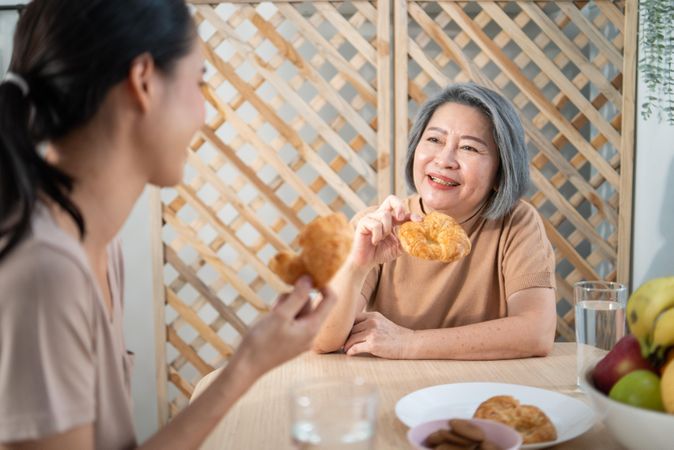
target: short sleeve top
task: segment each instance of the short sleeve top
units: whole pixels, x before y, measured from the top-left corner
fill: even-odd
[[[502,218],[494,220],[486,219],[477,215],[462,224],[472,244],[471,254],[453,263],[446,263],[415,258],[405,253],[392,262],[380,265],[369,274],[361,290],[369,311],[378,311],[395,323],[414,330],[456,327],[485,321],[507,316],[507,298],[519,290],[536,287],[555,288],[555,262],[553,249],[546,234],[541,217],[532,205],[520,200],[511,212]],[[405,199],[409,212],[425,215],[418,194]]]
[[[31,440],[62,432],[81,425],[93,424],[96,448],[126,449],[136,447],[130,392],[131,355],[127,353],[122,332],[123,267],[119,242],[113,242],[108,249],[108,279],[113,301],[112,314],[105,305],[81,244],[58,227],[45,205],[38,203],[33,217],[31,234],[0,263],[0,442]]]

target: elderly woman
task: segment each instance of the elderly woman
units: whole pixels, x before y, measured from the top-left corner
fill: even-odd
[[[553,346],[556,322],[554,253],[536,209],[521,199],[528,185],[528,166],[523,129],[517,113],[508,101],[492,90],[473,84],[457,84],[449,87],[422,106],[411,132],[406,165],[407,183],[416,193],[404,200],[390,195],[380,206],[367,209],[354,217],[355,239],[349,257],[331,284],[339,299],[313,344],[317,352],[331,352],[342,348],[349,355],[368,353],[385,358],[410,359],[499,359],[546,355]],[[454,217],[465,230],[472,244],[472,251],[467,257],[452,263],[418,259],[403,252],[396,235],[397,226],[406,221],[419,219],[432,211],[438,211]]]

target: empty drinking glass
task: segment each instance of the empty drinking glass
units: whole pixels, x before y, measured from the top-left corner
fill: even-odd
[[[292,388],[290,393],[291,405],[291,432],[293,442],[298,449],[335,450],[340,449],[369,450],[373,448],[378,398],[376,387],[359,379],[334,379],[330,378],[310,381]]]

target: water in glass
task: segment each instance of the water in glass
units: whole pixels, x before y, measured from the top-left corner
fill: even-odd
[[[577,302],[575,306],[576,334],[576,338],[577,342],[603,349],[604,350],[610,350],[617,341],[625,335],[625,305],[619,302],[613,301],[604,301],[588,300]]]
[[[293,441],[296,447],[301,450],[370,450],[372,446],[373,430],[370,421],[364,420],[351,423],[347,425],[337,423],[316,425],[318,424],[308,421],[298,422],[293,425],[292,435]]]

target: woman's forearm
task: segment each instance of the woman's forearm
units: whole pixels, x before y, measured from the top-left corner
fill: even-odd
[[[426,330],[417,330],[409,338],[403,352],[403,359],[449,359],[472,360],[507,359],[537,356],[545,356],[551,351],[554,341],[554,332],[552,339],[549,332],[530,317],[514,316],[463,326],[451,328]]]
[[[144,450],[157,449],[195,449],[199,447],[211,431],[245,392],[249,389],[259,376],[253,367],[235,355],[225,368],[221,371],[209,386],[194,401],[140,447]]]
[[[312,349],[319,353],[328,353],[341,349],[349,334],[353,325],[356,314],[363,309],[364,305],[360,294],[364,282],[369,270],[362,268],[355,268],[347,261],[335,275],[329,286],[336,294],[337,302],[313,342]]]

